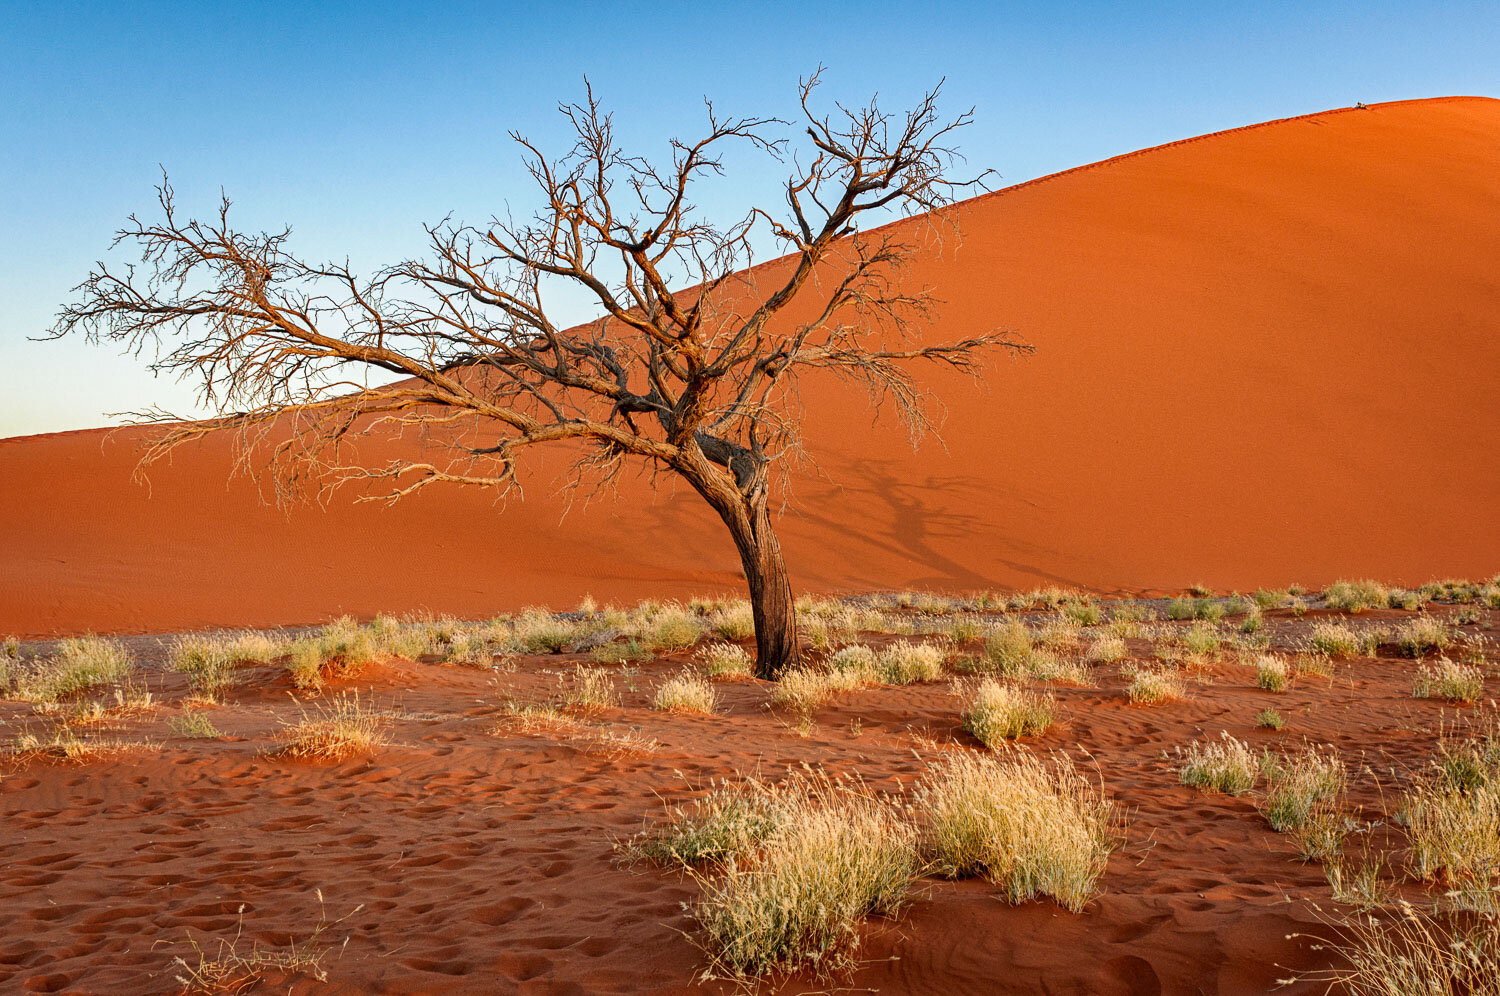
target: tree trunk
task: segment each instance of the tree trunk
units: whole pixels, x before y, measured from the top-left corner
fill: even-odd
[[[754,619],[757,650],[755,677],[778,681],[783,673],[797,664],[799,653],[794,600],[782,553],[772,523],[764,493],[760,492],[754,497],[737,501],[731,506],[719,510],[732,535],[741,557]]]

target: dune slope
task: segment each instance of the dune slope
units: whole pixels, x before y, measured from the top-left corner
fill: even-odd
[[[930,381],[947,402],[946,443],[911,452],[898,425],[871,426],[865,405],[831,390],[811,408],[810,438],[823,475],[803,475],[781,529],[796,585],[826,591],[915,586],[961,589],[1058,582],[1106,590],[1156,590],[1198,581],[1223,588],[1368,575],[1419,583],[1436,574],[1490,574],[1500,563],[1500,534],[1487,519],[1500,500],[1495,384],[1500,346],[1500,100],[1450,97],[1333,111],[1177,142],[985,195],[960,207],[963,243],[923,257],[915,274],[946,302],[934,337],[999,326],[1017,329],[1039,349],[1033,359],[997,362],[983,389],[963,379]],[[0,633],[137,630],[309,621],[338,613],[427,608],[472,616],[538,602],[677,595],[736,585],[738,562],[723,529],[691,494],[651,494],[643,480],[566,516],[542,466],[524,501],[497,508],[486,494],[433,490],[404,505],[272,510],[244,482],[225,483],[226,450],[206,445],[153,472],[150,489],[131,483],[132,436],[82,432],[0,441]]]

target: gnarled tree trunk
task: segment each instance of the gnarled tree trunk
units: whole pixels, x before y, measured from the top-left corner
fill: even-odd
[[[734,539],[741,558],[754,619],[757,650],[755,676],[767,680],[777,680],[797,663],[799,653],[794,600],[785,564],[764,494],[758,493],[719,510]]]

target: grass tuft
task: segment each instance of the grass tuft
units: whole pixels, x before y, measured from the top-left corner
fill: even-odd
[[[302,709],[300,721],[287,727],[283,734],[286,743],[282,752],[292,757],[336,760],[361,753],[367,753],[386,743],[384,720],[362,704],[357,693],[342,693],[324,702],[318,702],[312,714]]]
[[[712,714],[716,707],[716,693],[713,687],[707,680],[694,674],[686,672],[667,679],[657,690],[653,700],[653,709],[677,713]]]
[[[1232,737],[1226,731],[1222,731],[1218,741],[1194,742],[1181,754],[1185,758],[1178,774],[1182,784],[1235,796],[1249,792],[1257,780],[1260,768],[1259,759],[1248,744]]]
[[[1421,666],[1413,684],[1413,696],[1419,698],[1440,698],[1451,702],[1466,703],[1477,701],[1483,695],[1484,681],[1484,671],[1478,666],[1461,664],[1442,657],[1433,664]]]
[[[996,746],[1005,740],[1023,736],[1035,736],[1044,733],[1052,724],[1055,711],[1054,695],[985,679],[974,688],[973,699],[963,713],[963,728],[987,746]]]

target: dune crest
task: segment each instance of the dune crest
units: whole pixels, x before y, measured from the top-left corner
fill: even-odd
[[[1500,566],[1500,534],[1488,521],[1500,499],[1495,382],[1500,360],[1500,100],[1446,97],[1324,112],[1173,143],[1021,184],[967,201],[958,210],[964,241],[921,258],[914,273],[945,301],[936,338],[977,328],[1012,327],[1039,348],[1035,358],[997,362],[984,389],[945,374],[927,380],[947,406],[946,442],[910,453],[899,425],[870,426],[866,405],[831,394],[810,406],[808,436],[824,475],[802,475],[780,528],[795,584],[815,592],[908,587],[963,589],[1061,583],[1109,591],[1158,590],[1197,581],[1225,589],[1366,574],[1415,584],[1436,575],[1489,574]],[[150,489],[131,483],[132,434],[89,431],[0,440],[0,632],[159,631],[217,625],[268,625],[418,608],[475,616],[535,603],[570,604],[584,594],[626,601],[736,587],[739,564],[726,532],[694,495],[664,492],[648,500],[644,477],[562,519],[563,503],[547,483],[560,458],[535,466],[527,498],[498,509],[485,493],[435,490],[395,507],[341,503],[283,513],[263,505],[247,481],[225,482],[227,445],[206,444],[153,471]]]

